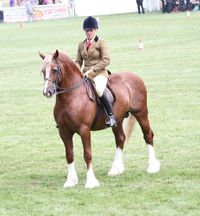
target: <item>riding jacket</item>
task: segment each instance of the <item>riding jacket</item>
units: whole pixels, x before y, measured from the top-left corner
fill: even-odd
[[[110,58],[108,48],[105,41],[96,36],[92,42],[90,47],[91,48],[87,49],[87,39],[84,40],[79,43],[78,48],[77,54],[75,62],[79,69],[82,69],[83,73],[84,73],[90,69],[94,70],[93,71],[91,75],[93,78],[100,74],[105,76],[108,77],[108,72],[106,68],[110,63]],[[83,65],[83,70],[82,68]]]

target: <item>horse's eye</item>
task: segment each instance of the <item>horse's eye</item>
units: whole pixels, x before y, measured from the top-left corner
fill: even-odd
[[[57,73],[58,72],[58,68],[54,68],[53,70],[52,68],[53,73]]]

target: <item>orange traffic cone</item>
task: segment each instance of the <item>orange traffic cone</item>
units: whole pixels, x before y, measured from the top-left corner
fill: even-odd
[[[24,28],[23,27],[23,25],[21,21],[20,23],[20,29]]]
[[[144,45],[142,40],[140,39],[138,43],[138,49],[141,51],[145,50],[144,49]]]

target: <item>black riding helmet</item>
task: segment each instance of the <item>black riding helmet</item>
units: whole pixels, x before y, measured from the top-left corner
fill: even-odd
[[[83,28],[84,30],[91,29],[98,29],[98,22],[97,21],[94,17],[90,16],[86,18],[83,23]]]

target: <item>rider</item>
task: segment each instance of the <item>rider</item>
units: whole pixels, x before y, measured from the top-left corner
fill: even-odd
[[[108,79],[108,72],[106,68],[110,63],[110,58],[107,45],[106,45],[105,41],[98,37],[97,34],[98,24],[97,20],[93,17],[89,16],[84,20],[83,25],[83,29],[85,32],[87,38],[79,43],[78,47],[77,56],[75,62],[80,70],[83,64],[83,72],[85,76],[94,81],[96,90],[99,97],[109,117],[106,121],[106,125],[113,127],[117,125],[114,114],[113,115],[112,105],[108,99],[106,92],[104,91],[106,87]]]

